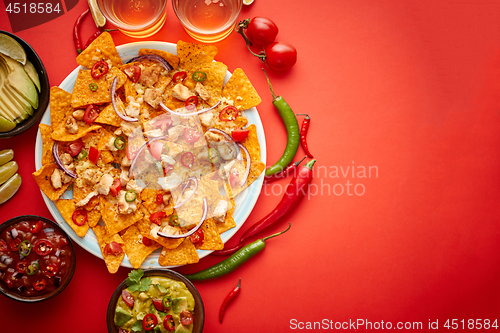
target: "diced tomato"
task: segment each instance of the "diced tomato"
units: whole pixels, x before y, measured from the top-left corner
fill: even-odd
[[[110,191],[112,196],[115,197],[117,196],[121,188],[121,182],[119,178],[115,178],[112,185],[110,187]]]
[[[194,233],[190,236],[191,238],[192,243],[196,245],[196,244],[201,245],[203,242],[204,238],[204,234],[201,228]]]
[[[149,145],[149,149],[151,154],[156,160],[160,160],[161,159],[161,155],[163,150],[164,142],[163,142],[159,140],[157,141],[155,141]]]
[[[162,299],[155,299],[157,298],[153,299],[153,302],[154,306],[157,310],[162,312],[165,311],[165,308],[163,304]]]
[[[32,225],[31,229],[31,233],[35,234],[39,232],[42,228],[43,227],[43,223],[41,221],[37,221],[34,225]]]
[[[9,279],[4,279],[5,282],[10,289],[12,289],[14,287],[13,282]]]
[[[129,78],[133,83],[137,83],[139,80],[141,73],[141,69],[140,67],[136,65],[131,65],[133,66],[127,67],[124,71],[124,72]]]
[[[123,250],[120,244],[114,241],[111,241],[113,242],[107,244],[104,249],[104,255],[117,255],[122,253],[123,251]]]
[[[158,204],[162,204],[163,202],[163,196],[161,193],[157,195],[156,198],[156,203]]]
[[[161,212],[156,212],[150,215],[149,220],[150,218],[150,221],[158,225],[161,225],[161,219],[166,216],[166,212],[160,211]]]
[[[92,104],[88,106],[87,107],[84,114],[83,119],[87,124],[90,124],[94,122],[97,118],[99,115],[99,110],[97,106]]]
[[[0,240],[0,252],[2,252],[7,251],[8,247],[8,246],[5,240],[1,239]]]
[[[246,139],[249,133],[249,130],[247,129],[238,129],[231,131],[231,135],[234,141],[239,142],[241,142]]]
[[[172,119],[163,115],[156,118],[155,119],[153,125],[156,128],[161,128],[162,131],[164,131],[172,125]]]
[[[94,147],[90,147],[89,152],[89,159],[92,163],[97,164],[97,162],[100,156],[100,151]]]
[[[123,300],[128,306],[133,307],[135,302],[134,298],[126,289],[122,290],[122,294],[121,296]]]
[[[82,149],[84,145],[82,140],[78,140],[67,145],[66,148],[66,152],[70,154],[73,157],[79,154]]]
[[[191,312],[187,310],[183,310],[180,314],[180,321],[182,325],[186,326],[190,325],[193,321],[193,316]]]
[[[184,130],[184,140],[188,143],[193,143],[198,141],[200,137],[200,132],[195,129],[186,127]]]
[[[238,171],[233,173],[231,173],[229,179],[230,185],[233,187],[237,186],[241,180],[240,180]]]
[[[147,238],[148,237],[143,237],[142,242],[145,246],[149,246],[153,244],[152,243],[151,239]]]

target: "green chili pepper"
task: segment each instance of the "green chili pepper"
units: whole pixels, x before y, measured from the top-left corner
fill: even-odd
[[[125,140],[122,136],[118,136],[114,141],[114,146],[119,150],[121,150],[125,148],[126,142],[125,144]]]
[[[98,85],[95,83],[90,83],[89,86],[90,90],[93,91],[97,91],[98,89]]]
[[[264,69],[263,69],[273,97],[273,104],[276,108],[285,126],[287,133],[287,142],[286,147],[282,156],[275,164],[265,170],[265,176],[269,176],[285,169],[293,160],[297,152],[300,142],[300,135],[299,126],[295,115],[291,108],[282,96],[276,96],[274,93],[268,76]]]
[[[18,248],[19,248],[19,253],[23,256],[27,256],[30,254],[32,246],[30,241],[26,240],[23,240],[20,244]]]
[[[37,273],[39,269],[39,265],[38,261],[33,261],[26,269],[25,271],[27,275],[33,275]]]
[[[170,218],[170,224],[174,226],[180,226],[179,222],[178,224],[179,218],[177,215],[172,215]]]
[[[209,158],[211,163],[214,164],[218,163],[220,159],[220,154],[217,149],[211,148],[209,148]]]
[[[157,161],[156,160],[153,164],[154,167],[156,171],[159,175],[163,176],[164,174],[163,168],[161,162]]]
[[[169,151],[169,146],[166,144],[163,145],[162,154],[167,155]]]
[[[197,71],[193,73],[192,78],[194,81],[198,82],[202,82],[206,80],[207,78],[207,74],[205,72]]]
[[[225,275],[233,271],[260,252],[266,247],[265,241],[269,239],[280,235],[288,231],[291,226],[289,222],[289,227],[283,231],[258,240],[247,245],[236,252],[226,259],[213,266],[199,272],[192,274],[185,275],[186,278],[193,281],[211,279]]]
[[[76,162],[77,161],[80,161],[86,157],[88,156],[88,152],[82,149],[78,155],[74,158]]]
[[[132,202],[136,200],[137,196],[134,190],[128,190],[125,194],[125,196],[124,197],[127,202]]]
[[[172,298],[169,296],[167,295],[163,297],[162,302],[163,306],[166,308],[170,308],[172,305]]]

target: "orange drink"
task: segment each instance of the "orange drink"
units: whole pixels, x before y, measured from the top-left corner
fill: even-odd
[[[126,35],[137,38],[143,38],[151,36],[160,30],[166,20],[167,12],[166,8],[167,0],[97,0],[97,3],[103,15],[115,26]]]
[[[199,41],[207,43],[211,43],[219,41],[227,37],[233,30],[242,7],[242,0],[173,0],[173,7],[177,16],[190,36]]]

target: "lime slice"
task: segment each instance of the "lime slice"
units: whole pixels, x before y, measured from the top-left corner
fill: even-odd
[[[243,0],[243,4],[245,5],[249,5],[253,3],[255,1],[253,0]]]
[[[13,176],[5,183],[0,187],[0,204],[2,204],[11,198],[19,189],[21,185],[22,181],[22,177],[17,173]]]
[[[88,3],[93,19],[95,23],[98,28],[104,27],[106,23],[106,19],[103,15],[98,6],[96,0],[88,0]]]
[[[1,53],[19,62],[25,66],[27,58],[25,51],[21,45],[13,38],[9,36],[4,34],[0,34],[0,53]]]
[[[0,167],[0,185],[2,184],[13,176],[18,170],[18,165],[16,161],[10,161]]]

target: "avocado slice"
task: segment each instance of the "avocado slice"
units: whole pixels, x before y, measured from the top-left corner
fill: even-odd
[[[39,77],[37,72],[33,64],[28,60],[24,66],[24,69],[27,74],[34,84],[37,89],[37,90],[40,94],[41,90],[41,85]]]
[[[37,109],[39,101],[38,96],[37,90],[35,86],[29,77],[26,73],[23,66],[18,62],[4,55],[0,54],[0,59],[3,59],[8,71],[7,82],[27,100],[31,104],[34,109]]]
[[[187,299],[186,297],[177,297],[179,298],[174,298],[172,301],[172,311],[175,313],[179,313],[188,308],[188,304]]]
[[[180,324],[176,327],[175,332],[176,333],[188,333],[190,332],[188,327],[181,324]]]
[[[132,317],[132,314],[120,307],[117,307],[115,311],[115,319],[114,317],[115,325],[118,327],[125,325]]]
[[[10,131],[16,127],[16,123],[10,121],[6,119],[0,115],[0,132],[6,132]]]
[[[23,112],[28,113],[29,116],[33,115],[34,110],[32,106],[15,90],[9,85],[7,84],[6,83],[5,87],[7,95],[11,97],[12,101],[19,105]]]

